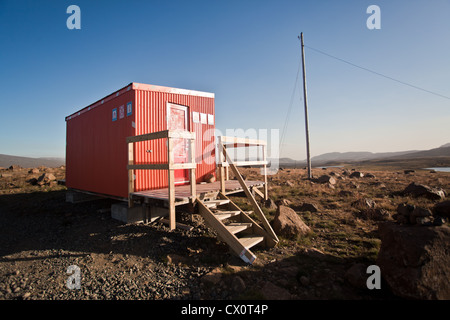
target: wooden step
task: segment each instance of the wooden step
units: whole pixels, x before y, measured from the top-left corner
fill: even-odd
[[[264,237],[260,236],[253,235],[249,235],[238,239],[240,242],[247,250],[264,240]]]
[[[204,201],[203,203],[206,207],[210,208],[214,208],[220,205],[228,204],[230,201],[226,199],[218,199],[220,200],[216,200]]]
[[[228,229],[230,233],[235,234],[252,227],[252,223],[242,223],[234,222],[226,225],[225,225],[227,229]]]
[[[231,217],[239,215],[241,212],[237,210],[238,211],[218,211],[214,212],[214,216],[215,215],[217,219],[222,220],[227,219]]]

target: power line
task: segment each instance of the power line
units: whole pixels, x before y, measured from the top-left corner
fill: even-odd
[[[284,125],[282,131],[280,142],[280,155],[281,153],[284,145],[284,141],[286,134],[290,117],[291,112],[293,104],[295,93],[297,89],[297,85],[300,71],[301,63],[299,60],[299,64],[295,81],[291,97],[290,103],[286,117]],[[300,100],[301,102],[301,97]]]
[[[388,79],[407,86],[438,96],[450,100],[450,97],[431,91],[405,82],[391,77],[380,73],[361,66],[357,65],[353,63],[324,52],[320,50],[304,45],[304,47],[308,47],[307,48],[324,55],[337,60],[358,68],[369,72]]]

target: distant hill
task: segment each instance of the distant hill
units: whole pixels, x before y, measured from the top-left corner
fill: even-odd
[[[378,159],[383,158],[387,158],[395,156],[401,156],[416,152],[418,150],[411,150],[413,151],[391,152],[382,153],[362,152],[343,152],[345,153],[336,152],[328,153],[317,156],[311,158],[311,162],[320,163],[324,163],[332,161],[350,162],[359,161],[364,161]]]
[[[446,144],[449,146],[445,147],[441,147],[423,151],[419,151],[402,155],[398,155],[393,157],[389,157],[389,159],[414,159],[418,158],[435,157],[450,157],[450,144]]]
[[[377,160],[393,160],[391,161],[401,160],[422,159],[427,158],[450,157],[450,142],[437,148],[426,150],[412,150],[396,152],[382,152],[378,153],[366,152],[334,152],[322,154],[311,158],[311,162],[314,167],[318,166],[331,165],[341,163],[348,163],[363,162]],[[306,160],[295,160],[288,158],[279,158],[279,166],[306,166]]]
[[[44,158],[46,157],[38,158],[24,157],[0,154],[0,167],[4,167],[8,168],[12,165],[18,165],[25,168],[32,168],[41,166],[52,167],[57,167],[65,165],[65,158]]]

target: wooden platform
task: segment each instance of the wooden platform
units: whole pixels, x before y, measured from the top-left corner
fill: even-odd
[[[166,188],[153,190],[141,191],[131,193],[133,198],[138,198],[140,197],[149,199],[162,200],[168,201],[168,188]],[[190,189],[190,185],[181,185],[179,186],[175,186],[175,204],[178,205],[184,204],[189,202],[192,197]],[[212,183],[204,183],[196,185],[196,190],[197,196],[201,197],[206,194],[220,191],[220,183],[221,182],[217,181]],[[225,180],[225,186],[226,194],[231,194],[244,191],[237,180]],[[246,185],[250,188],[255,187],[263,187],[264,183],[263,181],[245,181]]]

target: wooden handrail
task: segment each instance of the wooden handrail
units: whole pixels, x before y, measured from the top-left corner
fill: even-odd
[[[236,145],[237,144],[239,146],[244,145],[267,145],[267,142],[264,140],[236,137],[222,136],[221,137],[221,141],[224,146],[229,147],[232,145]]]
[[[191,189],[192,201],[195,201],[196,197],[196,176],[195,172],[196,168],[195,157],[195,143],[196,135],[194,132],[184,131],[178,131],[164,130],[135,136],[127,137],[126,141],[128,145],[128,163],[127,167],[128,173],[128,203],[130,208],[134,205],[133,200],[131,195],[134,191],[134,170],[138,169],[151,170],[168,170],[168,177],[169,225],[171,230],[175,229],[176,225],[175,214],[175,195],[174,174],[174,170],[181,169],[190,169],[190,176],[189,180]],[[167,137],[167,155],[168,163],[139,164],[134,164],[134,143],[139,142],[158,139],[162,139]],[[186,163],[174,163],[173,148],[173,139],[181,139],[190,139],[190,162]]]
[[[228,180],[228,168],[231,167],[227,157],[225,156],[226,148],[248,147],[253,146],[261,146],[262,150],[263,160],[251,160],[233,161],[234,167],[243,166],[262,166],[263,173],[264,179],[264,199],[268,201],[268,193],[267,166],[268,162],[266,158],[266,152],[267,142],[264,140],[236,137],[223,136],[219,136],[218,139],[219,155],[219,159],[218,163],[220,175],[221,192],[225,194],[225,180]]]
[[[228,154],[225,147],[223,149],[223,153],[233,172],[250,202],[253,207],[255,213],[259,218],[262,222],[265,230],[271,237],[273,241],[278,242],[279,240],[263,213],[252,194],[248,188],[244,180]]]

